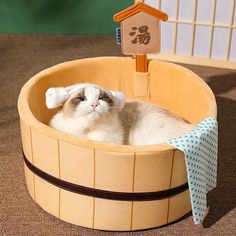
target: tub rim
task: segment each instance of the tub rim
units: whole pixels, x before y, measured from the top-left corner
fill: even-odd
[[[111,152],[129,153],[144,152],[158,152],[175,150],[176,148],[168,144],[162,143],[163,144],[145,145],[124,145],[110,144],[89,140],[81,139],[78,137],[59,131],[48,126],[37,119],[33,114],[29,106],[28,100],[30,91],[33,85],[43,77],[49,74],[67,67],[75,65],[82,61],[101,60],[110,58],[120,60],[134,60],[129,57],[124,57],[106,56],[104,57],[95,57],[89,58],[79,59],[63,62],[42,70],[29,79],[23,86],[20,92],[17,105],[19,114],[21,119],[28,125],[36,129],[40,132],[52,138],[72,144],[82,146],[87,148],[91,148]],[[217,109],[215,97],[210,87],[206,84],[204,80],[190,70],[182,66],[172,63],[166,62],[159,60],[152,60],[148,63],[154,63],[156,62],[171,65],[173,68],[182,70],[186,73],[190,73],[192,78],[195,78],[201,85],[204,90],[205,99],[207,99],[211,105],[207,116],[216,119],[217,113]]]

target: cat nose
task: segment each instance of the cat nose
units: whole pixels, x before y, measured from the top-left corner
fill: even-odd
[[[94,109],[95,108],[99,105],[98,101],[93,102],[91,105]]]

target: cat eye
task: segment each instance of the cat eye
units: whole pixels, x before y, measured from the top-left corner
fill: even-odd
[[[79,100],[79,101],[83,101],[87,100],[85,96],[83,96],[75,98]]]
[[[98,98],[98,100],[106,100],[110,99],[108,96],[104,95],[100,95]]]
[[[113,103],[112,99],[105,95],[100,95],[98,98],[98,100],[102,100],[108,103],[109,104],[113,104]]]

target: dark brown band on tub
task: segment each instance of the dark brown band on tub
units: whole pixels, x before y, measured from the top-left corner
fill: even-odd
[[[112,200],[129,201],[147,201],[164,199],[181,193],[187,190],[188,188],[188,183],[186,183],[177,187],[170,189],[154,192],[137,192],[133,193],[127,192],[116,192],[110,191],[91,188],[79,185],[65,181],[48,174],[35,166],[29,162],[23,152],[23,155],[24,161],[27,167],[35,174],[46,181],[62,189],[79,194],[88,196],[93,197]]]

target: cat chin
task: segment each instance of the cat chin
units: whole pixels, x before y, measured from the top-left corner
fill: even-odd
[[[79,114],[76,116],[80,117],[83,117],[90,120],[96,120],[105,116],[105,112],[92,111],[86,114]]]

